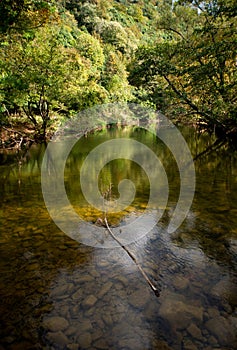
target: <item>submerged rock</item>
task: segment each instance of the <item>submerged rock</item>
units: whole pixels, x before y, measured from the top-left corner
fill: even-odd
[[[98,298],[102,298],[111,288],[113,284],[112,282],[108,282],[106,283],[105,283],[101,289],[98,294]]]
[[[129,296],[128,300],[131,305],[136,308],[141,308],[145,306],[149,300],[150,298],[150,294],[146,287],[143,288],[145,289],[141,289],[134,292]]]
[[[219,316],[219,317],[208,320],[205,325],[212,335],[213,334],[218,340],[220,345],[225,346],[232,345],[233,343],[237,343],[237,336],[235,327],[230,320],[227,319],[221,316]]]
[[[220,281],[212,288],[211,293],[211,294],[215,296],[220,297],[228,301],[228,302],[231,306],[236,307],[237,305],[237,287],[236,283],[234,283],[227,278],[224,278]]]
[[[85,332],[87,333],[82,333],[82,334],[78,336],[77,340],[79,344],[79,349],[86,349],[90,347],[91,345],[92,340],[91,335],[89,332]]]
[[[170,326],[176,329],[186,329],[192,322],[194,320],[197,322],[201,323],[203,319],[203,309],[199,307],[192,305],[192,303],[190,300],[189,302],[181,295],[169,292],[165,295],[162,295],[160,299],[161,305],[159,311],[161,317],[169,322]]]
[[[95,345],[96,349],[105,349],[107,350],[109,348],[108,345],[108,344],[105,339],[101,338],[102,339],[99,339],[94,342],[94,347]]]
[[[119,348],[124,349],[128,349],[132,350],[136,349],[136,350],[140,349],[143,350],[144,348],[144,344],[142,344],[140,339],[136,337],[132,338],[123,338],[119,340],[118,345],[119,343]]]
[[[44,320],[43,325],[44,328],[50,331],[55,332],[62,331],[66,329],[69,325],[68,321],[65,318],[56,316],[52,316]]]
[[[178,290],[183,290],[187,288],[189,284],[189,280],[186,278],[182,276],[176,275],[172,282],[173,282],[174,287]]]
[[[65,334],[64,334],[60,331],[58,332],[49,332],[46,337],[49,342],[54,345],[58,347],[57,348],[60,346],[61,347],[63,347],[69,343],[69,341]]]
[[[203,338],[201,330],[193,323],[187,328],[188,333],[194,338],[199,340],[203,340]]]
[[[90,295],[82,302],[82,306],[85,308],[89,308],[93,306],[95,306],[93,305],[97,302],[97,298],[93,295],[92,294]]]
[[[72,344],[67,345],[67,350],[78,350],[79,348],[79,344],[74,343],[70,343]]]

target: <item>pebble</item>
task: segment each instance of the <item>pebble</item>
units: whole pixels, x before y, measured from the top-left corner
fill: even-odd
[[[75,334],[76,334],[76,333],[78,330],[78,324],[77,326],[75,325],[71,325],[66,329],[65,334],[70,337],[71,336]]]
[[[215,318],[220,316],[219,310],[213,307],[212,308],[208,308],[208,309],[207,311],[210,318]]]
[[[86,349],[90,347],[92,342],[91,334],[88,332],[84,333],[83,333],[77,337],[77,340],[79,344],[79,349],[82,348],[82,349]]]
[[[150,298],[150,294],[147,289],[145,285],[143,289],[140,289],[132,293],[128,298],[129,303],[134,307],[137,308],[142,308],[146,305]]]
[[[172,282],[174,286],[177,290],[183,290],[187,288],[189,284],[189,280],[187,278],[180,276],[176,275],[178,276],[175,276]]]
[[[203,340],[203,338],[201,330],[193,323],[187,328],[188,333],[194,338],[199,340]]]
[[[96,328],[94,332],[90,335],[92,335],[92,340],[94,341],[99,339],[102,338],[103,334],[102,330],[100,328]]]
[[[96,301],[97,303],[97,298],[93,295],[92,294],[90,295],[82,302],[82,306],[85,308],[90,308],[95,305]]]
[[[111,288],[113,284],[112,282],[108,282],[104,284],[102,288],[98,294],[98,297],[99,299],[103,297]]]
[[[177,329],[185,329],[191,324],[193,319],[201,323],[203,319],[203,310],[201,307],[193,306],[191,301],[186,300],[182,295],[170,292],[162,295],[160,298],[161,305],[159,311],[160,316],[165,319],[169,322],[171,326]]]
[[[183,344],[183,349],[188,350],[198,350],[197,346],[194,344],[193,343],[191,340],[185,340]]]
[[[91,321],[89,319],[85,319],[84,321],[79,323],[78,325],[79,333],[82,333],[86,331],[92,330],[93,328]]]
[[[88,274],[87,275],[83,275],[78,278],[77,283],[83,283],[90,282],[94,280],[94,277]]]
[[[83,294],[82,290],[81,289],[77,290],[72,296],[72,299],[75,300],[77,300],[81,298]]]
[[[101,339],[96,340],[93,345],[94,345],[96,349],[105,349],[107,350],[108,348],[108,343],[104,340],[106,339],[101,338]]]
[[[104,314],[102,314],[102,318],[105,324],[109,326],[113,324],[113,321],[111,315],[108,313]]]
[[[43,321],[43,327],[48,330],[53,332],[62,331],[66,329],[69,325],[68,321],[64,318],[62,317],[55,316],[48,318]]]
[[[70,286],[70,285],[73,286],[73,284],[63,284],[65,285],[61,285],[51,290],[50,295],[52,297],[61,296],[63,295],[69,290]]]
[[[26,269],[28,271],[36,271],[40,269],[40,265],[37,263],[31,263],[33,264],[29,264]]]
[[[128,279],[125,277],[121,275],[119,275],[114,278],[119,281],[125,286],[129,285],[128,284]]]
[[[67,350],[79,350],[79,344],[73,343],[67,345]]]
[[[172,350],[167,344],[165,341],[159,340],[155,340],[152,342],[153,346],[152,349],[163,350]]]
[[[231,344],[235,341],[236,341],[236,334],[234,326],[231,324],[230,320],[227,319],[221,316],[219,316],[219,317],[208,320],[205,325],[208,330],[217,338],[220,344],[224,346],[226,345],[227,346]]]
[[[224,278],[218,282],[211,290],[211,294],[215,296],[224,298],[228,300],[233,306],[237,306],[237,286],[227,278]]]
[[[46,336],[50,343],[51,343],[57,346],[61,346],[63,347],[69,343],[69,341],[65,334],[64,334],[60,331],[58,332],[49,332]]]
[[[126,348],[125,349],[135,350],[133,349],[140,350],[144,350],[144,345],[139,338],[135,337],[137,338],[123,338],[119,340],[118,344],[120,349]]]

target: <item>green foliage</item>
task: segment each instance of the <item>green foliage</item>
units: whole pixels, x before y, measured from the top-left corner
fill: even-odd
[[[46,0],[28,0],[30,1],[22,0],[2,0],[0,3],[0,32],[4,33],[10,30],[16,30],[18,31],[22,30],[26,30],[40,26],[47,22],[54,12],[55,10],[54,1]]]
[[[57,2],[48,0],[1,0],[0,6],[0,116],[2,121],[6,122],[10,115],[16,113],[29,119],[40,136],[44,137],[51,122],[58,118],[67,118],[81,110],[97,104],[118,101],[131,101],[155,107],[171,115],[186,115],[198,117],[211,125],[215,124],[226,133],[236,125],[237,114],[236,97],[236,52],[237,46],[236,31],[237,25],[235,0],[179,0],[175,1],[123,0],[61,0]]]
[[[130,82],[149,91],[153,100],[159,105],[155,95],[161,89],[165,95],[163,111],[172,115],[176,112],[190,115],[194,114],[210,125],[215,125],[220,132],[226,134],[236,126],[237,112],[237,87],[236,83],[237,75],[236,69],[237,27],[236,17],[230,16],[230,8],[224,10],[223,2],[215,1],[215,8],[206,5],[208,10],[203,9],[198,12],[191,6],[186,5],[181,8],[179,4],[163,26],[171,35],[169,39],[155,44],[152,46],[139,48],[131,68]],[[187,30],[182,29],[184,23],[187,23]],[[192,30],[190,25],[196,23]],[[212,1],[207,5],[214,5]]]

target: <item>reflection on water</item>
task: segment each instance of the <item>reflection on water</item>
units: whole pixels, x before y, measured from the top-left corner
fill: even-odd
[[[180,349],[191,350],[236,349],[237,343],[237,154],[223,148],[214,153],[198,158],[195,163],[197,177],[195,198],[187,219],[174,234],[168,236],[166,228],[179,197],[179,176],[176,164],[172,156],[162,143],[149,133],[138,129],[124,128],[100,132],[83,139],[73,149],[68,159],[65,171],[65,183],[68,196],[78,214],[90,222],[95,222],[101,214],[88,205],[80,190],[79,174],[81,165],[89,152],[100,143],[116,137],[129,137],[144,143],[158,154],[167,174],[170,189],[167,209],[159,223],[150,233],[129,247],[153,282],[161,291],[160,299],[154,296],[131,260],[122,249],[99,249],[86,246],[67,237],[52,221],[44,205],[40,183],[40,167],[45,147],[33,147],[14,163],[9,163],[9,157],[4,156],[1,168],[1,201],[0,222],[1,226],[0,279],[1,296],[0,309],[0,349],[142,349]],[[121,212],[110,216],[111,225],[123,225],[142,213],[147,204],[149,196],[149,181],[143,170],[132,161],[120,159],[109,163],[101,171],[99,185],[102,192],[112,183],[111,199],[118,197],[117,185],[123,178],[129,178],[135,183],[137,192],[132,205]],[[205,135],[199,135],[184,127],[182,131],[194,156],[204,150],[212,141]]]

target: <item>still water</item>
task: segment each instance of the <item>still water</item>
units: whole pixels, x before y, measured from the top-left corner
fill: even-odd
[[[45,207],[41,186],[41,166],[46,146],[33,146],[24,154],[1,154],[0,190],[1,200],[0,223],[1,227],[0,280],[0,349],[70,349],[158,350],[179,349],[190,350],[237,349],[237,154],[224,147],[195,159],[196,187],[193,203],[186,219],[175,233],[168,234],[167,227],[179,197],[180,177],[176,163],[167,147],[152,134],[136,127],[122,127],[99,131],[81,139],[72,149],[66,163],[64,175],[67,195],[76,213],[92,226],[87,227],[89,237],[92,233],[101,247],[107,234],[104,228],[98,227],[96,223],[104,214],[88,204],[81,190],[79,175],[82,164],[92,149],[106,141],[123,137],[136,140],[146,145],[157,154],[166,172],[169,186],[168,203],[158,224],[146,235],[134,243],[129,244],[129,248],[156,287],[160,290],[160,298],[156,297],[129,256],[121,247],[106,249],[86,245],[70,238],[56,226]],[[108,219],[113,231],[143,214],[149,199],[149,177],[139,165],[125,157],[105,164],[99,175],[98,183],[101,193],[111,201],[118,198],[118,184],[123,178],[132,180],[137,190],[131,205],[116,213],[108,214]],[[192,129],[181,127],[181,131],[194,157],[206,149],[213,141],[208,135],[199,134]],[[95,235],[99,229],[104,231],[105,238]]]

